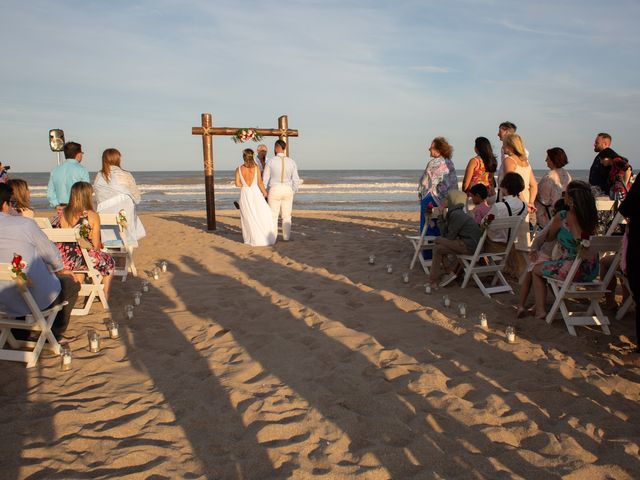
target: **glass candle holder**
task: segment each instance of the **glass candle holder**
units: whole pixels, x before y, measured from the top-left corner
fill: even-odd
[[[142,296],[140,292],[135,292],[133,298],[134,304],[135,306],[139,306],[141,302],[141,296]]]
[[[72,367],[72,352],[70,348],[66,347],[61,347],[60,354],[60,369],[63,371],[69,371]]]
[[[368,262],[370,265],[374,265],[375,263],[375,255],[371,255],[369,256],[369,260]]]
[[[448,295],[444,295],[443,298],[443,305],[447,308],[449,308],[451,304],[451,303],[450,299]]]
[[[88,331],[87,335],[88,337],[88,341],[89,351],[95,353],[100,351],[100,337],[98,333],[94,330],[93,329]]]
[[[430,284],[425,284],[425,292],[428,296],[429,295],[432,293],[432,288]]]
[[[154,280],[159,280],[160,268],[156,266],[156,267],[153,268],[152,273]]]
[[[168,272],[167,271],[168,263],[166,261],[162,261],[160,265],[161,271],[164,273]]]
[[[508,326],[505,331],[507,343],[515,343],[516,336],[514,327],[510,326]]]
[[[391,264],[387,264],[386,266],[387,272],[388,274],[392,274],[393,272],[393,268]]]
[[[128,319],[132,319],[133,318],[133,314],[134,308],[132,305],[126,305],[124,308],[125,314]]]
[[[408,284],[409,282],[409,273],[404,272],[402,277],[403,283]]]
[[[143,281],[142,282],[142,292],[147,293],[149,290],[149,282],[145,280]]]
[[[482,328],[487,328],[488,326],[488,322],[487,315],[484,313],[480,313],[479,316],[479,323]]]
[[[111,320],[107,323],[107,327],[109,334],[110,339],[115,339],[119,338],[119,326],[117,322],[113,320]]]
[[[458,306],[458,311],[461,318],[466,318],[467,316],[467,311],[466,304],[464,303],[460,303]]]

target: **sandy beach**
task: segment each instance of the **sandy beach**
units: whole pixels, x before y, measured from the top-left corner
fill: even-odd
[[[409,285],[401,281],[414,251],[403,235],[416,233],[417,213],[294,212],[293,241],[264,249],[242,245],[238,211],[218,211],[218,232],[207,232],[204,212],[143,214],[147,235],[135,253],[140,276],[112,286],[111,315],[95,302],[91,316],[73,317],[68,333],[75,335],[73,371],[60,372],[58,358],[45,352],[36,368],[26,369],[23,364],[2,361],[0,424],[2,439],[0,479],[326,478],[331,479],[515,478],[632,479],[640,472],[640,370],[623,365],[622,352],[632,348],[633,322],[630,313],[620,322],[612,321],[611,337],[591,328],[578,328],[578,338],[570,336],[561,320],[549,325],[533,318],[515,320],[515,295],[503,294],[487,300],[474,285],[462,290],[455,285],[428,296],[424,292],[425,275],[418,265],[411,273]],[[169,271],[153,282],[131,320],[125,320],[123,306],[130,302],[154,263],[166,259]],[[87,350],[86,331],[97,327],[103,336],[102,351],[93,354]],[[468,306],[468,318],[459,318],[456,308],[444,309],[441,301],[443,293]],[[121,324],[121,339],[109,340],[103,322],[111,316]],[[505,343],[505,326],[517,327],[517,343]],[[476,316],[483,311],[489,318],[489,329],[479,328]],[[366,262],[370,253],[376,254],[376,265]],[[390,276],[384,267],[388,262],[395,268]]]

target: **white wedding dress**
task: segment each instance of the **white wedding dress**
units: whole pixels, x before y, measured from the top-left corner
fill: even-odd
[[[240,179],[242,184],[239,201],[241,218],[241,226],[244,243],[254,246],[266,246],[273,245],[276,240],[276,233],[271,210],[262,193],[257,183],[257,168],[254,168],[254,174],[251,185],[247,185],[241,170],[239,173]]]

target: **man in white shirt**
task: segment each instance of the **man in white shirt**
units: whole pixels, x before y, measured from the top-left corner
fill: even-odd
[[[300,179],[298,175],[296,163],[290,158],[285,155],[286,143],[282,140],[276,140],[274,149],[276,156],[268,160],[265,166],[263,176],[263,181],[268,193],[268,202],[272,212],[274,223],[277,229],[278,217],[282,216],[282,237],[284,241],[289,241],[291,233],[291,220],[293,200],[294,194],[298,191],[300,183]]]
[[[57,315],[52,327],[53,333],[62,344],[69,339],[62,336],[67,327],[70,315],[81,287],[70,270],[65,270],[59,251],[54,243],[50,241],[33,220],[25,217],[10,215],[11,188],[5,184],[0,184],[0,262],[11,263],[14,253],[21,255],[26,263],[25,273],[31,281],[29,289],[39,308],[43,310],[64,301],[70,302]],[[0,281],[0,310],[17,317],[24,316],[31,313],[13,281]]]

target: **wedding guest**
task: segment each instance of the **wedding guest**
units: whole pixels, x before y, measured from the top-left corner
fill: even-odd
[[[275,142],[274,148],[276,156],[268,160],[265,166],[263,176],[264,184],[268,192],[268,202],[271,209],[276,233],[277,231],[278,217],[281,216],[282,220],[282,237],[284,241],[290,240],[291,232],[293,199],[295,194],[298,190],[301,182],[298,173],[297,166],[294,160],[285,155],[286,147],[286,142],[280,139]]]
[[[492,215],[496,218],[503,218],[515,215],[523,216],[527,214],[527,206],[525,202],[519,198],[520,194],[524,188],[524,181],[521,175],[514,172],[510,172],[505,174],[500,183],[500,194],[501,200],[492,205],[487,215]],[[508,243],[512,234],[508,229],[502,229],[498,230],[489,230],[485,244],[485,250],[489,252],[494,251],[500,251],[504,250],[504,244]]]
[[[49,202],[52,207],[62,207],[68,204],[71,187],[77,182],[81,181],[90,182],[88,170],[81,164],[83,156],[82,146],[75,142],[67,142],[64,147],[65,162],[55,167],[52,171],[50,175],[47,191],[47,197]]]
[[[418,189],[420,201],[420,229],[419,233],[421,233],[425,223],[425,210],[430,203],[433,207],[439,207],[450,190],[457,190],[458,186],[457,181],[457,176],[454,165],[451,159],[453,152],[453,148],[444,137],[437,137],[432,140],[429,150],[429,153],[431,158],[428,162],[419,182]],[[433,228],[430,224],[427,230],[427,235],[439,235],[439,229],[435,220]]]
[[[552,207],[561,197],[567,186],[572,179],[571,176],[564,168],[568,163],[567,155],[562,148],[556,147],[547,150],[546,164],[550,171],[540,180],[538,187],[538,192],[535,198],[534,204],[536,208],[536,222],[540,228],[544,228],[551,219],[552,215],[551,213]]]
[[[100,219],[98,214],[94,211],[92,199],[93,190],[91,184],[87,182],[77,182],[72,186],[68,205],[63,208],[60,215],[52,223],[53,228],[73,228],[77,226],[84,226],[88,232],[86,240],[89,246],[88,251],[94,262],[94,268],[103,276],[104,292],[108,299],[110,286],[115,265],[113,257],[100,249],[103,247],[100,232]],[[76,243],[59,243],[57,246],[61,254],[66,269],[74,271],[88,270],[80,246]],[[77,274],[78,282],[83,280],[83,274]]]
[[[572,181],[567,188],[565,196],[565,201],[568,207],[568,211],[561,211],[553,217],[547,236],[548,240],[556,240],[560,250],[559,258],[545,261],[535,266],[533,270],[533,282],[535,301],[535,316],[539,319],[545,319],[547,313],[546,297],[547,293],[546,278],[565,279],[578,253],[578,249],[582,238],[589,237],[595,233],[598,220],[598,215],[595,200],[589,184],[581,181]],[[598,255],[587,252],[575,276],[573,281],[584,282],[592,281],[598,274]]]
[[[532,243],[529,255],[529,262],[525,274],[521,277],[520,282],[521,286],[519,294],[519,300],[517,306],[517,318],[522,318],[528,315],[533,315],[536,309],[530,310],[526,310],[526,302],[532,286],[532,272],[536,265],[553,258],[553,250],[556,243],[556,239],[549,239],[548,236],[551,225],[549,221],[543,229],[537,233]],[[567,207],[563,197],[554,203],[551,213],[551,218],[562,211],[566,211]]]
[[[60,343],[65,343],[72,338],[63,336],[69,322],[70,315],[78,296],[80,285],[69,270],[65,269],[59,252],[35,222],[27,218],[10,214],[11,187],[6,184],[0,184],[0,263],[10,263],[17,252],[27,264],[24,272],[30,281],[27,285],[38,307],[43,310],[66,301],[67,305],[58,312],[52,326],[53,333]],[[13,281],[0,281],[0,310],[17,317],[25,316],[31,313]]]
[[[481,234],[480,228],[469,215],[464,212],[464,208],[467,198],[464,192],[457,190],[450,190],[440,205],[446,209],[446,213],[441,213],[438,218],[438,223],[442,234],[436,238],[433,253],[432,267],[430,272],[429,283],[433,285],[445,286],[452,282],[457,276],[456,272],[451,272],[440,282],[444,261],[448,254],[472,254],[477,247]]]
[[[0,183],[6,183],[9,179],[8,172],[9,166],[3,166],[2,162],[0,162]]]
[[[267,157],[266,159],[267,151],[267,146],[263,144],[259,144],[256,149],[256,157],[255,162],[258,166],[259,167],[261,172],[263,172],[266,165]]]
[[[604,149],[609,148],[612,142],[612,137],[607,133],[602,132],[597,134],[594,141],[593,149],[597,154],[593,161],[591,168],[590,166],[589,181],[590,185],[599,189],[598,195],[608,195],[608,180],[610,168],[605,166],[601,163],[601,156],[600,154]]]
[[[93,186],[98,205],[118,195],[128,195],[135,204],[140,203],[141,197],[138,187],[132,174],[121,167],[122,161],[121,153],[116,148],[109,148],[104,151],[102,155],[102,168],[96,175]]]
[[[17,214],[29,218],[34,218],[34,212],[30,207],[30,194],[27,182],[21,179],[10,179],[7,183],[12,189],[13,194],[12,195],[11,204],[12,210]]]
[[[470,159],[466,168],[462,184],[462,190],[469,195],[469,191],[471,187],[479,184],[485,185],[488,191],[488,197],[493,197],[495,194],[495,186],[496,184],[494,174],[497,168],[497,160],[492,148],[491,144],[487,138],[483,137],[478,137],[475,141],[474,150],[477,155]]]
[[[624,200],[619,207],[619,211],[627,220],[627,247],[624,253],[626,262],[625,263],[627,279],[635,302],[636,347],[635,354],[628,357],[627,361],[636,365],[640,365],[640,249],[636,248],[640,241],[640,182],[636,180],[633,184]]]
[[[600,161],[602,166],[609,169],[609,172],[604,193],[612,199],[617,198],[622,200],[631,186],[630,182],[632,170],[627,159],[618,155],[612,148],[606,148],[600,152]]]
[[[470,194],[472,201],[474,205],[473,214],[473,218],[476,224],[480,225],[483,219],[489,211],[490,207],[487,201],[488,192],[487,187],[483,184],[476,184],[469,189],[468,194]]]
[[[141,194],[133,176],[130,172],[122,168],[122,157],[120,152],[114,148],[105,149],[102,155],[102,168],[96,175],[93,186],[97,203],[97,211],[107,213],[117,213],[124,209],[127,220],[127,228],[125,232],[129,245],[134,247],[138,245],[138,241],[145,236],[146,232],[136,212],[135,206],[141,202]],[[115,234],[109,229],[103,229],[102,235],[106,238],[102,241],[115,240]]]

